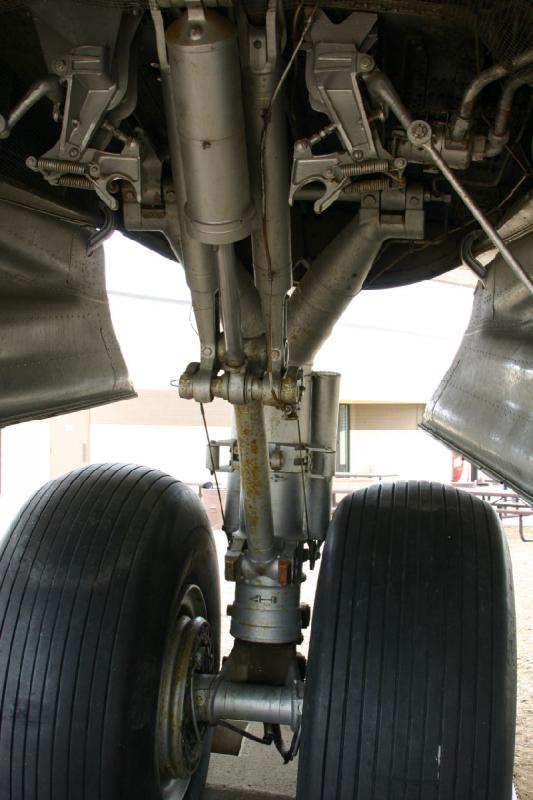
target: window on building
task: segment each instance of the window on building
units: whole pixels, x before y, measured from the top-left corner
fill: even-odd
[[[349,404],[339,404],[339,411],[336,461],[336,472],[349,472],[350,468],[350,408]]]

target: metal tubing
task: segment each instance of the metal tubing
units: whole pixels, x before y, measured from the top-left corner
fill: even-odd
[[[284,300],[292,285],[292,271],[290,217],[288,205],[289,170],[284,97],[283,90],[271,109],[269,117],[265,116],[281,73],[280,65],[267,62],[250,67],[245,71],[246,113],[252,192],[257,222],[252,232],[252,252],[255,283],[260,295],[263,314],[266,325],[272,372],[279,375],[284,366],[285,310]],[[266,51],[266,38],[261,30],[257,37],[250,36],[250,45],[256,58]],[[255,49],[252,42],[263,41],[263,47],[259,50]]]
[[[239,453],[239,461],[241,477],[241,486],[248,551],[251,560],[259,564],[269,563],[275,555],[275,546],[270,491],[270,469],[262,403],[254,402],[235,407],[235,416]]]
[[[47,97],[54,103],[59,103],[63,95],[58,77],[48,76],[34,84],[12,110],[6,121],[0,114],[0,139],[7,138],[15,126],[28,112],[33,106],[43,98]]]
[[[533,294],[533,281],[521,266],[507,246],[456,177],[440,154],[433,145],[431,128],[425,121],[413,121],[411,116],[397,95],[393,105],[389,105],[406,130],[411,143],[426,150],[434,163],[456,192],[507,263],[531,294]],[[525,53],[513,62],[515,66],[521,59],[533,60],[533,49]]]
[[[476,102],[477,98],[484,88],[495,81],[505,77],[519,69],[533,63],[533,49],[529,49],[518,56],[508,66],[501,64],[497,64],[483,71],[473,80],[464,93],[460,109],[451,135],[452,141],[461,141],[469,130],[471,126]]]
[[[362,223],[356,216],[319,255],[291,297],[288,312],[290,362],[301,365],[311,363],[317,351],[330,334],[337,320],[353,298],[358,294],[378,254],[384,240],[384,229],[377,216]]]
[[[530,67],[513,75],[506,83],[503,89],[499,104],[495,121],[491,133],[497,137],[502,137],[506,134],[515,94],[519,88],[533,80],[533,68]]]
[[[516,259],[505,243],[477,206],[476,204],[454,175],[440,155],[433,147],[431,141],[424,146],[430,153],[435,164],[443,174],[489,238],[501,254],[503,258],[531,294],[533,294],[533,281]]]
[[[225,345],[225,361],[228,366],[236,368],[242,365],[245,358],[241,325],[240,300],[237,283],[236,268],[234,246],[230,245],[221,245],[215,248],[216,252],[219,286],[219,293]]]
[[[177,130],[176,111],[172,89],[170,72],[166,55],[165,42],[161,14],[152,9],[161,69],[162,90],[166,117],[170,154],[180,230],[166,234],[178,260],[182,262],[190,291],[201,347],[201,362],[209,374],[216,355],[216,343],[217,321],[215,297],[217,289],[217,280],[215,254],[213,248],[195,240],[187,232],[185,218],[185,187],[180,146]],[[202,399],[206,402],[211,401],[210,386]]]
[[[296,730],[300,723],[302,704],[303,684],[295,683],[294,687],[247,684],[221,680],[215,676],[199,675],[194,678],[194,692],[197,720],[215,725],[221,720],[227,719],[253,721],[290,726],[292,730]]]
[[[408,127],[412,120],[411,114],[407,111],[396,90],[390,80],[385,74],[378,70],[375,70],[370,73],[362,75],[370,95],[382,101],[395,115],[404,128]]]

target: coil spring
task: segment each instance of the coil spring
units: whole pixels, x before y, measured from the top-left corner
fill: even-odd
[[[388,172],[390,168],[390,162],[386,159],[373,159],[351,164],[343,164],[339,166],[339,171],[342,177],[354,177],[369,174]]]
[[[64,175],[59,177],[55,185],[60,187],[67,188],[90,190],[94,189],[94,185],[88,178],[77,175]]]
[[[346,194],[357,194],[370,193],[390,189],[392,183],[389,178],[383,177],[384,178],[379,178],[363,180],[349,184],[345,189]]]
[[[64,160],[47,158],[39,158],[36,165],[37,169],[45,171],[62,172],[74,175],[85,175],[86,165],[78,162],[72,162]]]

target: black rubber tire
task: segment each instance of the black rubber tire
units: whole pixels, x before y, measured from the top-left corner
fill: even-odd
[[[412,482],[370,487],[343,500],[328,532],[316,596],[305,693],[297,797],[302,800],[510,800],[512,792],[516,694],[515,620],[511,568],[507,544],[496,514],[485,502],[446,485]]]
[[[204,595],[218,655],[220,614],[218,569],[214,542],[207,518],[199,499],[185,485],[156,470],[133,465],[91,465],[45,485],[24,507],[1,546],[0,557],[0,797],[11,800],[160,800],[161,790],[155,755],[155,732],[162,657],[172,603],[187,584],[198,584]],[[187,800],[201,797],[209,753],[189,785]]]

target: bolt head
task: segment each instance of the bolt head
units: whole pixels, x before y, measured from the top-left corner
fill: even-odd
[[[196,24],[190,27],[188,32],[188,36],[191,41],[197,41],[201,39],[203,35],[203,29],[200,25]]]
[[[259,39],[255,39],[253,43],[254,48],[259,50],[260,49],[262,48],[262,41]]]
[[[375,65],[374,59],[370,56],[363,56],[359,61],[359,68],[364,72],[371,72]]]
[[[73,146],[69,149],[68,153],[69,157],[73,159],[78,158],[80,152],[78,147]]]
[[[430,125],[425,120],[416,120],[411,123],[407,131],[407,134],[410,142],[416,146],[421,147],[430,143],[432,138],[432,133]]]
[[[95,163],[90,163],[89,166],[89,170],[88,170],[91,177],[95,178],[99,177],[100,173],[100,171],[99,166]]]
[[[54,62],[53,66],[54,72],[60,75],[65,73],[67,68],[67,66],[66,62],[62,59],[58,59]]]
[[[362,150],[354,150],[352,154],[353,159],[357,161],[361,161],[364,157],[364,154]]]

